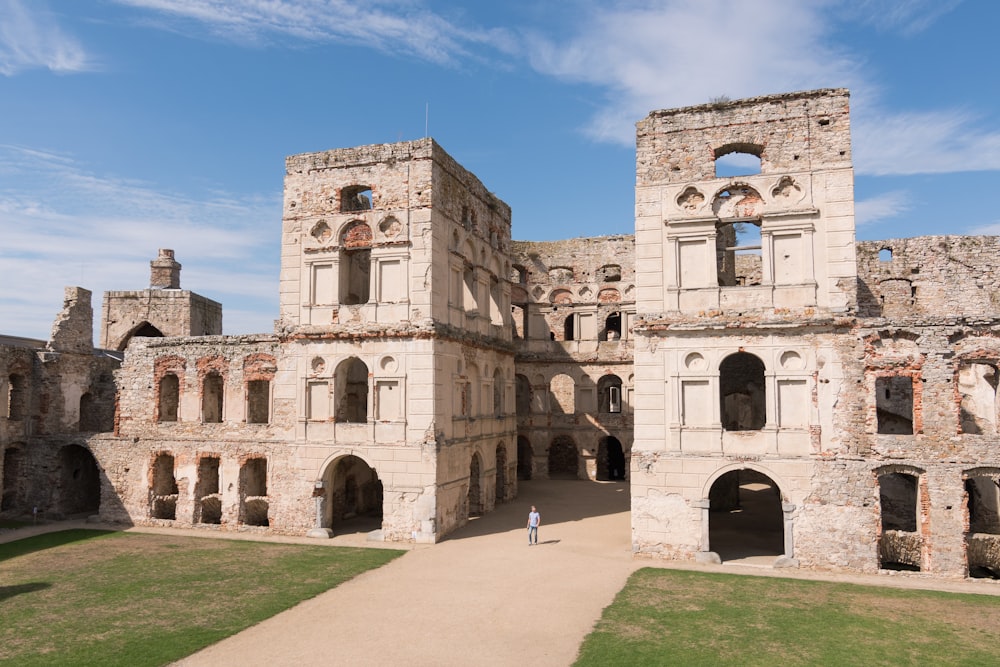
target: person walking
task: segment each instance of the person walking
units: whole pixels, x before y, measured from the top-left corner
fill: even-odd
[[[537,545],[538,528],[540,524],[540,515],[535,506],[532,505],[528,517],[527,527],[528,531],[528,540],[529,546],[533,544]]]

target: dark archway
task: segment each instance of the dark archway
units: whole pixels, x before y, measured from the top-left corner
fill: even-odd
[[[506,500],[507,472],[507,455],[506,448],[503,442],[499,442],[496,450],[495,473],[495,500],[498,505]]]
[[[785,555],[782,505],[780,491],[775,482],[765,474],[751,469],[742,469],[725,473],[714,482],[709,492],[710,507],[709,520],[709,533],[710,549],[719,555],[723,561],[757,556],[780,556]]]
[[[377,475],[377,471],[357,456],[349,455],[340,458],[328,465],[323,478],[325,499],[323,506],[323,527],[332,529],[337,534],[356,532],[369,532],[381,529],[383,514],[383,486]]]
[[[620,441],[615,436],[606,436],[599,441],[596,465],[596,477],[598,481],[619,480],[624,480],[626,475],[624,452]]]
[[[4,451],[3,466],[2,487],[0,491],[0,511],[19,508],[20,492],[24,469],[24,454],[22,449],[18,447],[9,447]]]
[[[533,453],[530,441],[524,436],[519,435],[517,439],[517,476],[519,480],[531,480],[533,467],[532,462]]]
[[[164,337],[164,335],[159,329],[148,322],[143,322],[138,325],[129,333],[124,337],[118,347],[118,351],[123,351],[127,348],[128,344],[133,337]]]
[[[80,445],[68,445],[59,449],[60,481],[57,497],[56,511],[64,515],[70,515],[95,512],[100,508],[101,488],[98,464],[90,451]]]
[[[474,452],[471,459],[470,465],[468,499],[468,512],[469,516],[477,516],[483,514],[482,471],[482,466],[481,459],[478,452]]]
[[[549,478],[577,479],[579,475],[579,453],[575,443],[569,436],[557,436],[550,444],[548,456]]]

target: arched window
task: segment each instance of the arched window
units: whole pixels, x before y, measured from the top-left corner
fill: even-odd
[[[720,394],[722,425],[726,431],[738,431],[759,430],[764,427],[766,419],[764,364],[759,358],[752,354],[741,352],[727,356],[720,365]]]
[[[746,143],[735,143],[722,146],[714,151],[715,163],[715,176],[719,178],[744,175],[756,175],[761,173],[761,158],[763,147],[759,145]]]
[[[515,377],[516,382],[515,391],[516,413],[519,415],[527,415],[531,412],[532,392],[530,381],[526,376],[519,374]]]
[[[173,373],[167,373],[161,377],[158,390],[158,421],[163,422],[174,422],[178,421],[179,395],[179,379],[177,375]]]
[[[622,328],[620,312],[613,312],[607,316],[603,330],[601,332],[599,339],[603,341],[615,341],[621,339],[621,332]]]
[[[25,419],[26,409],[27,395],[24,376],[15,372],[9,376],[8,380],[9,384],[8,391],[7,418],[12,421],[19,421]]]
[[[205,375],[202,385],[202,419],[203,423],[222,423],[223,409],[224,384],[222,376],[216,371],[210,371]]]
[[[493,412],[496,417],[502,416],[504,412],[504,379],[499,367],[493,372]]]
[[[370,187],[366,185],[353,185],[341,189],[340,194],[340,210],[344,213],[369,210],[373,208],[372,203],[372,192]]]
[[[599,413],[609,413],[613,414],[622,412],[622,380],[616,375],[609,374],[602,377],[598,382],[599,408]]]
[[[355,423],[367,423],[368,385],[369,370],[366,364],[354,356],[345,360],[338,365],[335,378],[336,390],[336,420],[340,422]]]

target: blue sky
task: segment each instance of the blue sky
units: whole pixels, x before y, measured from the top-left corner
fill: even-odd
[[[182,286],[223,302],[226,333],[271,332],[276,315],[283,157],[295,153],[420,138],[426,131],[513,208],[514,238],[536,240],[633,231],[634,124],[651,110],[704,103],[717,96],[740,97],[824,87],[851,88],[859,240],[937,234],[1000,234],[1000,213],[993,199],[1000,186],[1000,76],[995,48],[1000,2],[964,0],[588,0],[476,2],[465,6],[427,0],[0,0],[0,333],[46,338],[67,284],[92,289],[96,314],[104,291],[147,287],[150,261],[161,247],[174,248],[183,267]]]

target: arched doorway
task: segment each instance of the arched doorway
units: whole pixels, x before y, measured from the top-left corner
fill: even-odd
[[[531,480],[532,476],[532,459],[533,453],[529,440],[523,436],[518,436],[517,441],[517,476],[520,481]]]
[[[353,532],[370,532],[381,528],[383,513],[383,486],[375,470],[359,457],[349,455],[340,458],[328,465],[323,478],[324,484],[323,523],[322,527],[331,529],[338,534]]]
[[[759,556],[779,557],[785,555],[783,515],[780,491],[776,483],[766,475],[753,469],[741,469],[727,472],[719,477],[713,484],[709,492],[709,535],[710,549],[724,561]]]
[[[57,496],[56,509],[60,514],[69,515],[95,512],[99,509],[101,494],[100,476],[97,463],[90,451],[79,445],[68,445],[59,449],[60,483]]]
[[[597,468],[597,481],[625,480],[625,457],[621,443],[615,436],[606,436],[599,441],[597,458],[596,462]]]
[[[499,442],[496,450],[495,475],[495,500],[498,505],[506,500],[507,473],[506,469],[507,463],[507,457],[506,448],[503,442]]]
[[[577,479],[579,474],[579,453],[574,441],[569,436],[557,436],[550,444],[548,456],[549,479]]]
[[[471,459],[470,465],[468,499],[468,512],[470,517],[481,515],[483,511],[482,484],[482,468],[481,459],[478,452],[474,452]]]
[[[15,509],[19,506],[20,494],[19,490],[22,483],[24,468],[24,461],[23,450],[19,447],[8,447],[4,452],[3,465],[2,487],[0,487],[0,511]]]

